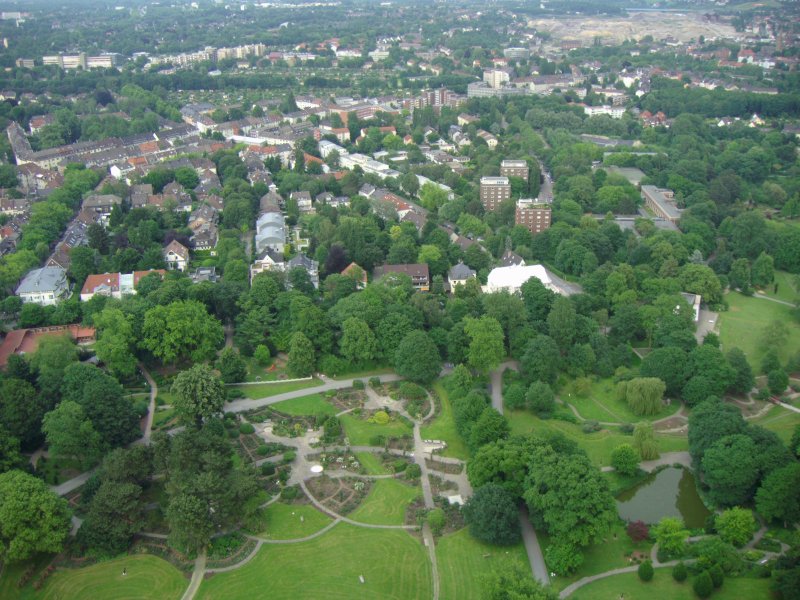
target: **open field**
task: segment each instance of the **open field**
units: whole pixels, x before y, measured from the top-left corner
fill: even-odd
[[[775,283],[760,291],[764,295],[773,298],[792,303],[800,296],[800,290],[796,289],[795,282],[798,276],[782,271],[775,271]],[[775,294],[774,287],[776,283],[778,286],[778,290]]]
[[[444,456],[466,460],[469,456],[469,452],[464,441],[456,430],[454,421],[453,410],[447,392],[441,382],[436,382],[433,386],[441,401],[441,408],[440,412],[433,421],[421,428],[422,439],[432,439],[441,440],[447,442],[447,448],[440,454]]]
[[[784,442],[788,444],[796,427],[800,424],[800,414],[789,410],[780,406],[774,406],[764,415],[755,419],[750,420],[749,422],[759,425],[776,433]]]
[[[370,441],[373,436],[382,435],[387,438],[392,437],[400,437],[406,434],[411,435],[412,429],[405,419],[399,417],[385,425],[381,425],[376,423],[370,423],[366,420],[362,419],[351,414],[345,414],[339,418],[351,445],[372,445]]]
[[[304,416],[304,415],[315,416],[320,414],[333,415],[337,412],[334,406],[327,402],[321,394],[312,394],[302,397],[283,401],[272,405],[271,408],[289,415]]]
[[[784,362],[800,350],[800,324],[791,314],[792,308],[769,300],[743,296],[737,292],[730,292],[725,297],[730,307],[729,311],[720,313],[720,339],[723,351],[738,347],[744,352],[755,372],[760,372],[760,365],[765,353],[760,343],[763,329],[774,321],[779,321],[786,329],[788,334],[786,343],[778,351],[779,359]]]
[[[609,465],[611,452],[618,445],[632,442],[633,437],[614,431],[603,430],[599,432],[588,434],[582,433],[580,425],[554,419],[543,420],[526,411],[514,411],[508,413],[512,434],[526,434],[532,432],[559,432],[575,442],[586,451],[593,463],[598,466]],[[688,442],[685,436],[673,435],[656,435],[659,445],[659,452],[668,452],[688,450]]]
[[[458,532],[444,536],[437,542],[436,552],[438,569],[440,580],[440,600],[482,600],[482,590],[478,582],[478,577],[483,574],[490,573],[494,565],[517,560],[527,567],[528,562],[523,543],[508,547],[493,546],[479,541],[470,536],[468,529],[464,528]]]
[[[689,600],[697,598],[691,587],[691,578],[683,583],[677,583],[673,580],[670,569],[656,569],[654,579],[647,583],[641,582],[635,572],[612,576],[592,583],[576,591],[570,598],[574,600],[619,600],[623,593],[626,600],[651,600],[655,598],[662,600]],[[726,578],[721,588],[713,592],[713,600],[739,600],[743,599],[754,600],[772,598],[769,588],[770,579]]]
[[[382,525],[403,525],[405,518],[406,507],[421,493],[419,487],[412,487],[395,479],[381,479],[373,482],[372,489],[357,509],[348,515],[352,519],[359,522]]]
[[[263,527],[256,535],[261,538],[273,540],[295,539],[308,536],[322,529],[332,521],[330,517],[322,513],[310,505],[289,505],[277,502],[267,507],[264,511]]]
[[[311,541],[286,546],[264,545],[255,558],[242,568],[229,573],[219,574],[203,582],[196,596],[197,600],[247,600],[268,595],[271,600],[294,600],[300,598],[317,598],[329,600],[373,599],[388,600],[426,599],[431,597],[431,574],[426,552],[422,543],[404,531],[368,529],[340,523],[329,532]],[[359,583],[359,576],[364,576],[365,584]]]
[[[644,420],[653,421],[667,417],[680,410],[681,402],[673,402],[668,406],[664,406],[660,412],[655,415],[644,417],[638,416],[631,410],[626,401],[617,398],[616,385],[610,378],[594,382],[587,398],[582,398],[570,392],[569,384],[565,389],[566,394],[562,391],[561,399],[573,405],[581,416],[588,420],[595,420],[600,422],[635,423]]]
[[[280,382],[271,384],[241,385],[231,386],[232,388],[241,390],[245,397],[252,399],[258,399],[273,396],[279,394],[303,389],[320,385],[320,380],[313,379],[308,381],[288,382]]]
[[[29,563],[11,567],[0,579],[0,596],[5,600],[101,600],[162,600],[179,599],[189,582],[179,570],[163,559],[150,555],[141,554],[122,557],[77,569],[59,569],[47,579],[41,590],[35,592],[30,583],[22,589],[17,588],[16,582]],[[127,569],[127,574],[123,575],[123,569]]]

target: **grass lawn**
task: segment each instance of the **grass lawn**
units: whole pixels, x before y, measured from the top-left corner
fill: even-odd
[[[555,419],[543,420],[526,411],[514,411],[508,413],[512,434],[526,434],[532,432],[559,432],[575,442],[586,451],[592,462],[598,466],[610,465],[610,454],[616,446],[625,443],[632,443],[633,437],[614,431],[603,430],[595,433],[585,434],[580,430],[582,426]],[[676,435],[656,435],[659,445],[659,451],[663,453],[689,449],[687,438]]]
[[[447,392],[440,381],[433,386],[441,401],[440,413],[428,424],[421,428],[422,439],[433,439],[445,441],[448,445],[441,454],[445,456],[465,460],[469,458],[469,452],[465,443],[456,430],[454,421],[453,410]]]
[[[277,501],[264,509],[264,517],[261,530],[256,535],[261,538],[273,540],[280,540],[300,538],[310,535],[322,529],[332,521],[330,517],[322,513],[310,505],[288,505]]]
[[[368,475],[379,475],[388,474],[389,470],[385,467],[380,459],[372,452],[359,452],[354,453],[359,462],[364,466]]]
[[[382,435],[387,438],[392,437],[400,437],[406,434],[411,434],[412,428],[406,420],[401,417],[397,417],[386,425],[382,425],[375,423],[370,423],[366,420],[362,419],[351,414],[345,414],[340,417],[340,420],[351,445],[355,446],[362,445],[370,445],[371,438],[378,435]]]
[[[153,428],[158,428],[163,425],[169,422],[172,418],[176,416],[176,410],[173,408],[165,409],[161,410],[157,408],[154,414],[153,419]]]
[[[252,399],[258,399],[273,396],[279,394],[317,386],[321,383],[316,378],[308,381],[288,382],[279,382],[271,384],[267,383],[264,384],[231,386],[232,388],[241,390],[245,397]]]
[[[720,313],[720,338],[724,352],[736,346],[744,352],[755,372],[760,372],[760,365],[765,352],[759,347],[763,329],[774,321],[779,321],[786,329],[788,334],[786,343],[777,352],[782,363],[800,350],[800,325],[791,314],[791,307],[767,300],[744,296],[735,291],[724,295],[730,307],[729,311]]]
[[[318,394],[314,394],[298,398],[284,401],[271,405],[272,408],[288,415],[302,415],[315,416],[319,414],[334,415],[337,411],[335,407],[326,401],[322,395]]]
[[[569,384],[561,395],[561,399],[575,406],[581,416],[589,420],[595,420],[601,422],[634,423],[644,420],[657,420],[672,415],[680,409],[680,402],[674,402],[667,406],[663,407],[661,411],[655,415],[644,417],[638,416],[633,412],[625,401],[618,399],[616,391],[616,386],[610,377],[594,382],[588,398],[582,398],[570,392]]]
[[[800,414],[789,410],[781,406],[774,406],[764,415],[755,419],[750,420],[750,422],[759,425],[776,433],[785,443],[789,443],[796,427],[800,424]]]
[[[404,524],[406,508],[420,493],[420,488],[412,487],[395,479],[381,479],[374,481],[370,492],[357,509],[348,515],[353,520],[369,524],[386,525],[400,525]]]
[[[516,559],[528,568],[528,561],[524,546],[520,543],[514,546],[506,547],[494,546],[480,542],[469,535],[468,529],[464,528],[458,532],[444,536],[438,540],[436,548],[437,563],[440,581],[440,600],[481,600],[483,596],[481,587],[477,584],[477,578],[482,574],[491,572],[494,565],[503,564]]]
[[[165,405],[174,405],[175,396],[168,389],[166,390],[159,389],[156,399],[156,403],[158,406]]]
[[[431,571],[424,545],[404,531],[367,529],[341,523],[328,532],[312,541],[289,545],[264,545],[256,556],[247,565],[230,573],[218,574],[204,581],[195,597],[199,600],[249,600],[255,597],[268,597],[272,600],[294,600],[300,598],[317,598],[329,600],[373,599],[378,600],[405,600],[431,598]],[[359,576],[364,576],[365,584],[359,583]]]
[[[691,589],[691,578],[683,583],[676,583],[671,576],[671,569],[656,569],[654,579],[647,583],[641,582],[635,572],[612,576],[592,583],[577,590],[570,598],[574,600],[618,600],[623,593],[625,600],[651,600],[655,598],[662,600],[691,600],[697,597]],[[712,599],[717,600],[738,600],[745,599],[754,600],[772,598],[769,588],[770,579],[726,578],[721,588],[713,592]]]
[[[653,543],[645,542],[634,544],[627,535],[624,527],[620,524],[601,542],[582,550],[584,559],[583,564],[574,575],[567,577],[556,577],[551,580],[553,587],[559,590],[584,577],[604,572],[613,569],[625,567],[632,565],[625,556],[636,550],[648,555]],[[536,532],[543,550],[551,544],[548,535]],[[583,595],[578,591],[575,597]]]
[[[775,282],[771,285],[759,292],[769,297],[792,303],[800,296],[800,290],[796,289],[794,280],[798,276],[782,271],[775,271]],[[776,282],[778,285],[778,292],[774,293],[774,286]]]
[[[0,585],[0,597],[9,600],[17,599],[56,600],[70,599],[137,600],[151,599],[157,600],[180,599],[189,582],[179,570],[163,559],[150,555],[141,554],[122,557],[77,569],[58,569],[48,580],[39,592],[34,591],[30,583],[23,589],[17,588],[16,581],[25,568],[13,568],[3,575]],[[122,576],[123,569],[127,569],[127,574]]]

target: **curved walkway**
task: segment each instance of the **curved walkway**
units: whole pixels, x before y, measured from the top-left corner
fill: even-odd
[[[150,444],[151,435],[157,396],[158,392],[158,387],[156,382],[141,362],[138,366],[150,388],[150,398],[143,435],[136,443],[148,445]]]
[[[414,530],[418,527],[410,525],[389,525],[369,524],[356,521],[343,516],[335,512],[324,505],[311,494],[303,480],[298,483],[303,491],[317,509],[327,514],[333,518],[352,525],[373,529],[406,530]]]
[[[299,538],[295,538],[280,540],[270,540],[259,538],[256,536],[247,536],[253,539],[259,540],[263,544],[285,545],[290,544],[300,543],[312,540],[326,533],[331,529],[342,521],[341,519],[334,519],[331,523],[313,534]]]
[[[205,576],[206,554],[205,549],[196,557],[194,568],[189,585],[182,596],[181,600],[192,600],[196,593]]]

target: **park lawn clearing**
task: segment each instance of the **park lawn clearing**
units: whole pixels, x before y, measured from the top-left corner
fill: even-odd
[[[430,598],[432,594],[431,570],[426,551],[422,543],[404,531],[371,529],[340,523],[324,534],[310,541],[287,545],[265,544],[250,562],[233,572],[218,574],[204,581],[195,597],[199,600],[249,600],[259,595],[256,590],[261,590],[272,600],[294,600],[300,598],[316,598],[330,600],[372,599],[377,600],[402,600]],[[359,576],[363,576],[365,583],[360,583]]]
[[[423,439],[441,440],[447,443],[447,447],[439,454],[443,456],[465,460],[469,458],[469,451],[464,441],[456,430],[452,406],[447,392],[439,380],[433,387],[440,400],[440,412],[430,423],[421,427],[421,435]]]
[[[376,436],[381,435],[387,438],[394,437],[398,438],[412,433],[412,428],[404,418],[394,415],[394,419],[385,425],[372,423],[348,413],[339,417],[342,425],[349,440],[350,446],[362,446],[373,445],[370,440]]]
[[[522,564],[526,572],[530,573],[528,558],[522,543],[507,547],[490,545],[477,540],[470,535],[466,527],[460,531],[441,537],[436,544],[436,554],[440,585],[440,600],[481,600],[484,596],[483,591],[477,582],[478,576],[491,573],[496,566],[516,560]]]
[[[275,502],[264,509],[263,528],[256,536],[268,540],[284,540],[302,538],[313,534],[327,526],[332,522],[331,518],[310,505],[289,505],[279,502]]]
[[[639,416],[632,411],[625,400],[620,400],[617,396],[616,385],[610,377],[593,383],[588,397],[582,398],[570,392],[570,385],[566,386],[567,396],[562,392],[561,399],[573,405],[581,416],[585,419],[601,422],[626,423],[634,423],[644,420],[653,421],[668,417],[680,410],[681,404],[678,400],[666,405],[655,415]]]
[[[320,414],[329,415],[335,415],[337,411],[335,407],[326,401],[321,394],[313,394],[303,397],[282,401],[272,405],[271,408],[288,415],[297,416],[315,416]]]
[[[786,302],[794,303],[800,294],[800,290],[796,289],[794,280],[797,276],[784,271],[775,271],[774,283],[759,291],[758,292],[768,297],[777,299]],[[778,283],[778,292],[774,293],[774,285]]]
[[[388,474],[389,470],[385,467],[379,458],[373,452],[356,452],[354,455],[365,469],[368,475],[381,475]]]
[[[675,582],[671,575],[671,568],[656,568],[653,580],[646,583],[640,581],[636,572],[626,573],[598,580],[579,589],[572,596],[576,598],[590,598],[594,600],[618,600],[624,595],[625,600],[689,600],[697,597],[692,590],[691,577],[682,583]],[[731,578],[726,577],[721,588],[714,590],[711,597],[715,600],[767,599],[772,597],[769,589],[770,579]]]
[[[368,494],[361,503],[348,517],[355,521],[369,524],[382,525],[404,525],[406,509],[420,494],[420,488],[412,487],[395,479],[380,479],[374,481]]]
[[[615,569],[633,565],[626,557],[634,551],[638,551],[648,556],[653,543],[647,541],[636,543],[632,542],[627,534],[623,525],[619,524],[602,540],[595,544],[581,549],[583,557],[583,562],[575,574],[567,577],[556,577],[551,579],[551,583],[555,589],[560,590],[582,578]],[[545,533],[537,532],[543,552],[551,543],[550,537]],[[582,589],[575,596],[582,597]]]
[[[764,415],[749,421],[751,423],[758,425],[774,432],[788,445],[794,432],[796,427],[800,424],[800,414],[780,406],[774,406]]]
[[[781,348],[776,348],[779,359],[783,364],[800,350],[800,325],[792,314],[792,307],[768,300],[745,296],[737,292],[730,292],[724,296],[729,305],[729,311],[720,313],[719,319],[720,337],[723,351],[727,352],[734,347],[740,348],[746,356],[754,372],[760,373],[760,366],[765,353],[760,344],[763,330],[774,321],[779,321],[788,333],[786,342]]]
[[[583,433],[580,425],[555,419],[543,420],[524,410],[507,412],[511,428],[511,433],[523,435],[531,433],[560,433],[575,442],[586,451],[592,463],[598,466],[610,465],[611,461],[610,457],[613,449],[622,444],[632,444],[633,437],[618,432],[605,429],[595,433],[587,434]],[[669,434],[656,434],[655,438],[658,442],[659,453],[682,451],[688,450],[688,441],[685,436]]]
[[[59,569],[48,579],[40,592],[29,595],[10,597],[31,598],[46,600],[79,599],[128,600],[140,600],[147,599],[160,600],[179,599],[188,585],[186,578],[179,570],[168,562],[155,556],[142,554],[126,556],[78,569]],[[127,574],[122,575],[124,568]]]
[[[315,379],[303,381],[267,383],[252,385],[240,385],[230,386],[231,388],[240,390],[247,398],[254,399],[259,399],[274,396],[280,394],[318,386],[321,383]]]

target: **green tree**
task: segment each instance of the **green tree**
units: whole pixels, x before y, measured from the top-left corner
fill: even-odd
[[[412,381],[422,384],[427,384],[434,380],[440,373],[442,364],[441,357],[435,343],[431,339],[429,335],[419,329],[407,334],[402,340],[397,348],[395,355],[395,368],[398,374]]]
[[[505,355],[504,338],[502,327],[498,321],[491,317],[484,316],[478,319],[470,317],[465,319],[464,330],[470,340],[468,354],[468,365],[476,372],[485,373],[497,367]]]
[[[752,275],[749,261],[745,258],[741,258],[733,261],[729,274],[729,281],[732,289],[737,289],[746,295],[752,295]]]
[[[734,374],[729,390],[735,393],[744,394],[748,393],[755,386],[755,379],[749,363],[743,352],[738,348],[731,348],[726,357],[729,364]]]
[[[701,462],[707,450],[723,437],[744,432],[746,428],[746,424],[739,409],[718,399],[711,399],[701,403],[692,410],[689,417],[688,430],[689,451],[692,457],[693,463],[698,470],[701,466]]]
[[[650,530],[653,537],[658,545],[660,550],[671,556],[680,556],[684,553],[689,533],[681,519],[673,517],[664,517],[655,525]]]
[[[79,462],[84,469],[94,463],[100,455],[102,444],[102,439],[100,435],[95,429],[81,406],[76,402],[64,400],[52,411],[47,413],[44,417],[42,428],[50,451],[53,455],[73,459]]]
[[[340,342],[341,355],[354,365],[363,364],[368,362],[377,356],[377,342],[374,334],[367,323],[363,320],[356,317],[350,317],[342,325],[342,336]]]
[[[419,190],[419,197],[421,205],[428,210],[435,212],[448,201],[448,195],[446,191],[442,189],[436,184],[428,182],[423,185]]]
[[[680,348],[672,346],[658,348],[647,354],[640,365],[640,376],[648,378],[657,377],[666,383],[666,393],[673,397],[679,396],[685,383],[685,372],[688,362],[688,354]]]
[[[768,372],[768,387],[770,392],[775,395],[781,395],[787,389],[789,382],[789,377],[783,369],[776,369]]]
[[[553,339],[545,335],[538,335],[527,344],[520,363],[522,371],[528,380],[533,381],[538,380],[550,384],[555,383],[561,359],[558,347]]]
[[[577,332],[577,315],[574,307],[571,301],[567,298],[563,296],[557,296],[548,315],[547,320],[548,332],[550,336],[556,343],[563,355],[573,343]]]
[[[520,538],[520,531],[519,514],[514,497],[504,488],[495,484],[487,484],[477,489],[474,494],[463,507],[463,514],[472,536],[486,543],[497,545],[512,545],[518,542]]]
[[[11,563],[28,559],[38,553],[57,553],[61,551],[69,535],[71,527],[70,516],[67,501],[56,495],[43,481],[21,471],[10,471],[0,475],[0,560]]]
[[[652,564],[649,560],[646,560],[640,564],[637,570],[637,573],[640,580],[644,582],[648,582],[652,580],[654,575],[654,570]]]
[[[225,348],[221,353],[217,362],[217,367],[220,372],[220,378],[225,383],[238,383],[246,380],[247,374],[247,366],[245,362],[238,353],[232,348]]]
[[[107,480],[102,483],[93,497],[87,517],[79,532],[79,539],[96,554],[112,556],[124,551],[129,547],[135,533],[141,530],[144,524],[144,514],[141,500],[142,488],[135,483]]]
[[[620,474],[626,476],[632,476],[638,471],[639,465],[639,453],[629,444],[622,444],[613,449],[611,456],[611,466]]]
[[[534,381],[528,388],[525,397],[527,407],[538,415],[547,415],[551,414],[555,407],[555,395],[550,385],[541,381]]]
[[[170,390],[175,397],[174,407],[184,420],[195,423],[197,427],[201,427],[204,420],[211,418],[220,414],[224,405],[225,395],[224,387],[219,378],[215,376],[211,369],[207,365],[198,364],[178,374],[173,383]]]
[[[672,574],[673,578],[676,582],[681,583],[685,581],[688,576],[688,572],[686,566],[683,562],[679,562],[674,568],[673,566]]]
[[[495,567],[490,573],[479,576],[479,583],[481,587],[481,597],[485,600],[557,600],[558,594],[548,587],[543,587],[541,583],[531,577],[529,570],[517,561],[504,561],[496,563]]]
[[[800,521],[800,464],[793,462],[772,472],[764,478],[756,494],[755,501],[756,510],[766,521],[778,521],[787,524]]]
[[[224,337],[221,322],[208,314],[204,305],[196,301],[188,300],[186,301],[177,301],[165,306],[161,305],[149,309],[144,316],[141,346],[166,363],[173,363],[179,360],[189,358],[196,362],[212,358]]]
[[[666,388],[665,382],[658,378],[649,378],[641,377],[618,383],[618,393],[623,395],[629,406],[634,413],[640,416],[655,415],[662,409],[663,405],[662,399]]]
[[[696,595],[701,599],[708,598],[714,590],[713,582],[711,576],[708,571],[703,571],[694,577],[692,584],[693,588]]]
[[[495,409],[487,406],[483,410],[471,429],[468,441],[470,448],[474,451],[486,444],[492,442],[508,437],[510,431],[510,427],[507,419]]]
[[[760,460],[756,445],[750,437],[740,434],[723,437],[713,444],[705,453],[701,462],[705,481],[709,487],[709,497],[717,504],[721,506],[741,505],[749,501],[753,496],[759,476]]]
[[[763,288],[768,286],[773,283],[775,274],[774,261],[771,256],[762,251],[758,257],[754,262],[752,266],[752,281],[753,285]]]
[[[31,358],[31,368],[38,373],[37,382],[40,393],[50,401],[50,406],[54,406],[56,400],[61,397],[61,391],[65,368],[78,360],[78,349],[71,337],[67,335],[57,335],[44,337],[39,343],[36,351]]]
[[[640,422],[635,425],[633,446],[637,451],[642,460],[652,460],[659,458],[658,443],[655,438],[652,423],[648,422]]]
[[[756,523],[751,511],[740,507],[734,507],[724,511],[715,517],[715,527],[722,540],[737,547],[741,547],[751,539],[756,528]]]
[[[310,340],[301,332],[297,332],[292,336],[288,358],[288,368],[290,373],[296,377],[309,377],[314,371],[316,360],[314,347]]]
[[[21,454],[20,449],[20,443],[18,439],[10,435],[5,427],[0,424],[0,474],[15,469],[20,469],[24,467],[26,461]]]
[[[95,345],[95,351],[98,357],[113,374],[122,377],[130,377],[136,372],[137,359],[134,353],[135,344],[132,324],[119,308],[107,307],[94,316],[94,324],[98,332],[98,339]]]
[[[42,419],[47,409],[46,401],[41,395],[37,395],[36,390],[28,381],[9,377],[0,383],[0,421],[7,429],[10,436],[16,438],[24,450],[31,450],[41,443],[42,436],[40,432]]]

